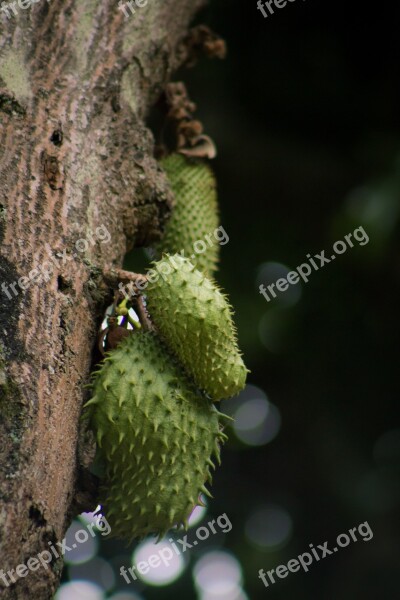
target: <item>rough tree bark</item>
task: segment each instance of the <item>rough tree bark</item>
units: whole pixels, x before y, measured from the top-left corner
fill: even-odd
[[[145,125],[146,114],[185,55],[180,43],[196,10],[203,4],[203,0],[151,0],[127,20],[115,0],[40,0],[25,10],[15,3],[18,15],[0,13],[0,285],[0,366],[0,570],[9,571],[62,538],[78,505],[77,498],[85,494],[79,479],[78,441],[79,421],[98,325],[110,293],[101,274],[107,266],[119,267],[128,248],[149,243],[158,237],[171,208],[171,191],[153,156],[153,137]],[[49,570],[41,568],[6,588],[0,579],[1,599],[51,598],[57,588],[62,565],[55,561]],[[56,259],[52,273],[38,284],[34,270],[50,261],[49,255]],[[100,240],[95,231],[102,226],[112,235],[110,243]],[[32,283],[20,279],[30,275]]]

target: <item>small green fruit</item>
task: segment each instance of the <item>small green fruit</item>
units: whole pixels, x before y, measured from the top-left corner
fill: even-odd
[[[208,393],[216,401],[239,393],[245,385],[247,370],[242,360],[237,343],[236,331],[232,319],[232,310],[225,297],[214,282],[203,275],[189,260],[178,255],[171,256],[165,255],[162,260],[154,264],[154,269],[160,274],[157,280],[147,286],[147,303],[150,314],[162,338],[194,380],[197,386]]]
[[[99,459],[105,464],[105,475],[100,488],[100,501],[110,524],[113,536],[131,539],[153,533],[161,536],[175,524],[187,524],[187,520],[199,500],[200,492],[210,495],[204,484],[211,479],[210,468],[214,466],[211,460],[213,452],[220,461],[219,442],[226,438],[219,428],[219,413],[211,403],[195,389],[170,356],[154,333],[146,332],[125,338],[105,359],[95,379],[92,398],[86,405],[92,427],[97,437]]]
[[[216,271],[219,253],[219,245],[213,234],[219,225],[216,182],[212,169],[206,162],[197,160],[191,160],[180,154],[174,153],[160,161],[161,166],[165,169],[175,196],[176,204],[166,226],[162,240],[155,248],[159,259],[164,251],[172,254],[181,252],[190,257],[194,254],[193,263],[202,272],[211,276]]]

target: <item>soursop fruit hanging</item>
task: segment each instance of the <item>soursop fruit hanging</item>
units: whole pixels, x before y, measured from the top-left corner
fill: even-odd
[[[206,391],[215,401],[238,394],[244,388],[247,370],[243,362],[237,343],[236,331],[232,318],[232,308],[215,283],[198,270],[189,260],[178,255],[164,255],[162,259],[154,264],[153,268],[159,275],[158,279],[149,283],[146,291],[148,308],[160,335],[199,388]]]
[[[184,252],[184,256],[190,257],[197,268],[207,275],[211,276],[216,272],[219,253],[219,245],[213,234],[219,224],[216,182],[213,172],[208,163],[187,158],[180,154],[174,153],[159,161],[169,178],[176,203],[171,216],[166,225],[163,238],[154,249],[160,258],[162,254],[166,252],[172,254]],[[196,242],[201,242],[201,252],[196,252]]]
[[[97,439],[99,459],[105,464],[105,475],[101,482],[99,501],[110,524],[113,536],[131,539],[154,533],[160,537],[173,526],[181,523],[185,524],[195,506],[200,503],[199,496],[201,492],[209,494],[204,484],[211,480],[212,454],[220,461],[219,443],[227,437],[221,432],[218,412],[209,400],[194,387],[153,332],[145,332],[126,337],[107,357],[95,375],[92,398],[86,405],[85,409]]]

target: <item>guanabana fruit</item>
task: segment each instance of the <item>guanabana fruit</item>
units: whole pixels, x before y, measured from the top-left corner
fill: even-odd
[[[200,389],[204,390],[215,400],[227,398],[240,392],[245,384],[247,370],[243,362],[238,347],[235,327],[232,320],[232,310],[227,300],[215,283],[194,267],[189,260],[178,255],[164,255],[162,260],[155,263],[153,268],[159,275],[157,280],[153,277],[147,288],[147,303],[149,311],[161,337],[176,356]]]
[[[171,254],[183,252],[184,256],[190,257],[197,268],[204,273],[211,276],[216,271],[219,254],[219,245],[213,234],[218,227],[219,222],[216,183],[215,177],[211,168],[206,162],[190,159],[180,154],[174,153],[160,161],[161,166],[165,169],[175,196],[176,203],[171,216],[167,222],[162,240],[155,247],[156,254],[155,258],[160,258],[162,253],[166,252]]]
[[[154,333],[146,332],[124,338],[116,349],[110,352],[95,376],[92,399],[86,404],[86,410],[98,442],[98,457],[105,467],[105,476],[101,483],[99,499],[114,536],[131,539],[153,533],[161,536],[175,524],[186,523],[194,507],[199,503],[200,492],[208,494],[205,484],[211,478],[210,467],[214,467],[211,457],[214,453],[220,462],[219,443],[226,438],[219,427],[219,412],[191,383]]]

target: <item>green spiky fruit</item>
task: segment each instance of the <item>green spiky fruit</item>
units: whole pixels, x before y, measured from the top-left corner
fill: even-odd
[[[245,384],[247,370],[243,362],[238,348],[235,327],[232,320],[232,310],[227,300],[215,283],[197,270],[189,260],[177,255],[171,256],[165,255],[162,260],[154,264],[154,269],[159,275],[158,279],[149,283],[147,290],[147,301],[150,314],[162,337],[200,389],[204,390],[215,400],[227,398],[240,392]]]
[[[216,184],[215,176],[209,165],[203,161],[189,159],[183,155],[174,153],[160,161],[168,176],[175,198],[176,203],[171,216],[166,226],[162,240],[154,249],[157,254],[155,258],[160,258],[165,251],[171,254],[183,252],[184,256],[193,257],[192,261],[199,270],[210,276],[216,271],[219,253],[219,244],[214,235],[219,223]]]
[[[106,358],[96,376],[93,388],[93,397],[86,405],[92,427],[97,438],[99,459],[105,464],[105,476],[100,487],[100,500],[114,536],[131,539],[153,533],[161,536],[174,525],[187,522],[188,517],[199,501],[199,493],[209,494],[204,484],[211,479],[210,467],[214,467],[211,458],[214,453],[220,462],[219,442],[226,437],[219,428],[219,412],[189,381],[154,333],[146,332],[125,338]]]

